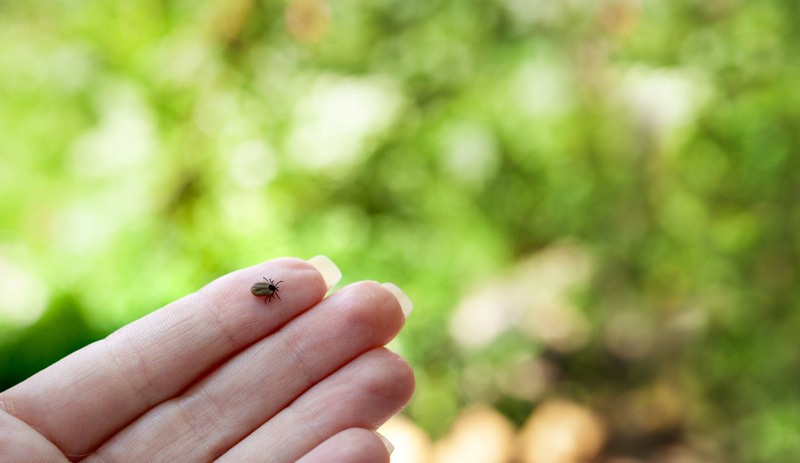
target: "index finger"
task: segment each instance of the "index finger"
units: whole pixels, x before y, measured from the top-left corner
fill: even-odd
[[[168,305],[122,328],[108,336],[70,355],[0,395],[0,406],[36,429],[68,455],[86,455],[127,424],[157,404],[177,394],[225,359],[274,331],[321,300],[329,287],[318,269],[301,259],[283,258],[270,261],[223,276],[198,291]],[[279,298],[271,299],[268,304],[250,292],[251,285],[265,277],[284,282],[279,285]]]

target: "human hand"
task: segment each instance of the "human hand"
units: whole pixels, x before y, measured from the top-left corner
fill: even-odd
[[[324,298],[326,291],[338,281],[338,270],[331,264],[335,277],[324,278],[327,259],[311,259],[323,272],[303,260],[286,258],[273,260],[223,276],[199,290],[116,331],[109,336],[70,355],[0,395],[0,461],[7,462],[213,461],[222,462],[389,462],[388,449],[372,431],[405,406],[415,388],[412,370],[402,358],[382,347],[400,331],[412,305],[396,287],[366,281],[349,285]],[[250,286],[264,277],[282,280],[279,297],[266,303],[250,293]]]

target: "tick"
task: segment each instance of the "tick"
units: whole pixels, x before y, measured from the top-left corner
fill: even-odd
[[[255,282],[251,288],[251,293],[256,296],[265,296],[265,303],[273,297],[277,297],[280,301],[281,298],[278,295],[279,288],[278,285],[284,281],[275,282],[271,279],[267,279],[266,277],[262,277],[266,282]]]

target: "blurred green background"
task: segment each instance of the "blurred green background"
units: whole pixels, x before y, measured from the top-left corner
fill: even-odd
[[[417,374],[418,389],[405,414],[434,441],[445,435],[462,409],[487,403],[518,427],[548,398],[566,398],[600,416],[605,436],[597,461],[702,461],[789,462],[800,456],[800,350],[797,345],[798,310],[800,150],[800,3],[787,0],[432,0],[424,2],[389,0],[29,1],[0,1],[0,391],[72,351],[230,271],[275,257],[329,255],[344,272],[344,284],[365,278],[397,283],[412,297],[416,310],[393,347],[408,359]],[[660,459],[678,447],[686,459]]]

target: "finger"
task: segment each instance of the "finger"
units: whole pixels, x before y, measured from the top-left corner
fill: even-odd
[[[60,462],[67,463],[68,461],[60,450],[35,430],[17,418],[7,413],[0,406],[0,462],[11,463],[42,462]]]
[[[219,456],[319,381],[364,352],[387,343],[399,332],[405,320],[398,299],[386,288],[374,282],[360,282],[337,291],[309,311],[294,319],[280,330],[238,354],[180,396],[161,404],[124,429],[105,444],[87,461],[111,461],[172,461],[176,458],[188,461],[205,461]]]
[[[177,394],[219,362],[272,332],[322,299],[327,289],[323,276],[313,267],[300,259],[277,259],[221,277],[200,290],[124,327],[105,338],[78,351],[0,395],[0,401],[11,405],[16,416],[34,427],[67,454],[84,454],[91,451],[113,434],[155,405]],[[281,300],[274,299],[267,304],[250,293],[250,286],[265,276],[284,281],[280,286]]]
[[[355,427],[375,429],[399,411],[409,400],[414,388],[413,372],[405,361],[396,354],[384,348],[379,348],[367,352],[312,388],[287,407],[240,442],[216,461],[220,463],[229,463],[245,461],[262,461],[266,455],[274,463],[293,462],[342,430]]]
[[[376,432],[358,428],[352,428],[341,432],[326,440],[296,462],[299,463],[390,463],[390,451],[387,446],[388,441],[384,442]],[[262,461],[269,461],[265,457]]]

